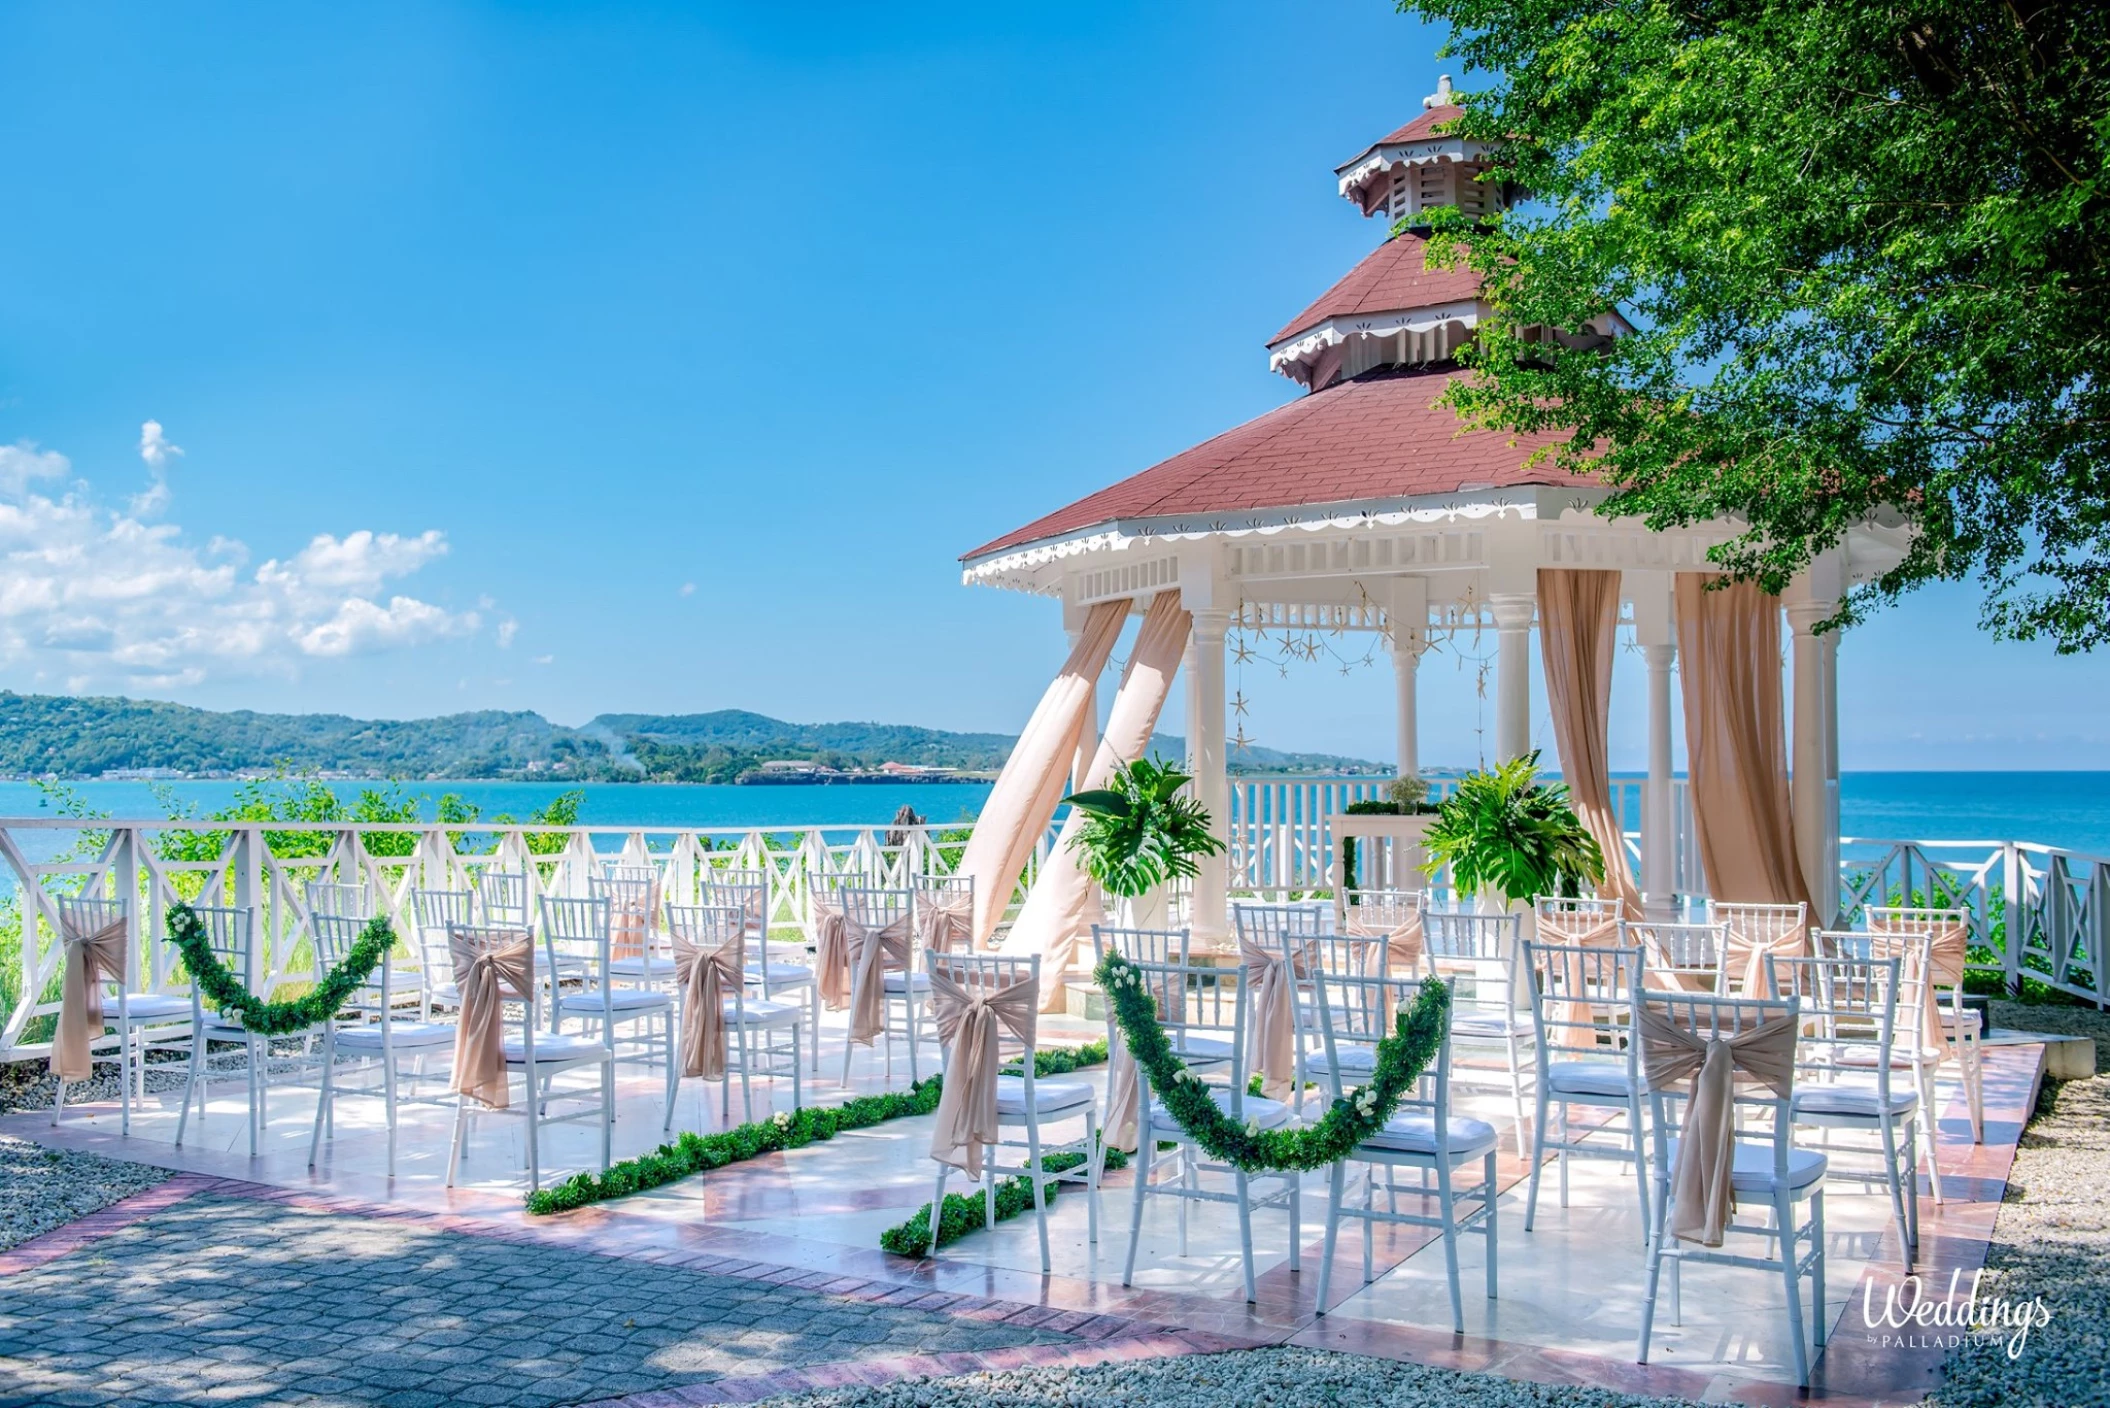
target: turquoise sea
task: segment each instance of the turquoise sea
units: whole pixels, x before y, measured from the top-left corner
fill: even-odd
[[[1842,832],[1866,839],[2024,840],[2110,856],[2110,772],[1862,772],[1844,774],[1841,784]],[[734,786],[618,784],[586,784],[581,820],[589,824],[676,827],[854,826],[884,824],[906,803],[934,824],[964,820],[977,812],[988,793],[988,783],[876,783],[872,784]],[[105,816],[152,820],[166,815],[159,793],[205,814],[230,802],[239,784],[227,780],[150,784],[134,782],[85,782],[70,785],[83,800]],[[431,801],[446,792],[457,793],[489,815],[524,816],[566,789],[562,784],[466,781],[402,784],[405,793]],[[0,781],[0,818],[54,816],[34,784]],[[342,782],[330,784],[347,797],[374,783]]]

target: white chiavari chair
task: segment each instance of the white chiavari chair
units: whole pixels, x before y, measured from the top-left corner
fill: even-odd
[[[551,1033],[561,1033],[567,1017],[593,1024],[612,1061],[618,1059],[619,1028],[643,1024],[648,1030],[635,1037],[635,1055],[647,1061],[663,1058],[667,1064],[667,1100],[671,1102],[678,1073],[674,1000],[669,990],[641,979],[628,986],[610,969],[613,934],[610,902],[606,900],[543,896],[540,901],[543,942],[550,971],[565,974],[568,980],[556,988],[550,1022]],[[655,1022],[662,1033],[656,1042],[648,1033]]]
[[[1905,1273],[1911,1273],[1918,1234],[1917,1187],[1919,1100],[1915,1090],[1894,1090],[1892,1082],[1902,959],[1840,955],[1768,959],[1775,993],[1799,1003],[1802,1026],[1797,1048],[1793,1117],[1797,1126],[1874,1134],[1880,1146],[1881,1168],[1871,1176],[1832,1169],[1831,1176],[1882,1181],[1891,1200]]]
[[[1863,921],[1870,932],[1920,935],[1929,938],[1927,975],[1920,1012],[1906,1027],[1920,1031],[1923,1045],[1956,1060],[1965,1091],[1974,1144],[1983,1142],[1982,1025],[1978,1011],[1964,1005],[1964,982],[1971,936],[1971,916],[1967,910],[1899,907],[1867,907]]]
[[[756,988],[761,1000],[778,1004],[803,993],[808,1014],[809,1058],[814,1076],[819,1074],[818,1034],[821,1020],[821,997],[816,967],[804,944],[772,943],[769,932],[771,889],[769,870],[706,868],[699,881],[700,899],[705,906],[740,908],[747,917],[747,985]]]
[[[1194,1204],[1233,1205],[1237,1211],[1245,1294],[1249,1304],[1256,1297],[1252,1221],[1255,1208],[1282,1206],[1289,1216],[1289,1264],[1292,1272],[1301,1268],[1300,1177],[1295,1172],[1256,1174],[1206,1161],[1200,1148],[1175,1121],[1138,1066],[1135,1169],[1129,1243],[1122,1285],[1132,1285],[1147,1198],[1174,1198],[1179,1204],[1179,1255],[1187,1255],[1188,1207]],[[1208,1092],[1231,1120],[1265,1130],[1282,1127],[1291,1117],[1287,1103],[1248,1094],[1245,1059],[1251,988],[1220,967],[1191,960],[1181,944],[1181,963],[1131,962],[1139,984],[1155,1005],[1173,1050],[1223,1050],[1227,1055],[1209,1068],[1212,1074],[1228,1075],[1228,1084],[1209,1083]],[[1231,1177],[1231,1192],[1204,1186],[1203,1175]],[[1109,1008],[1109,1040],[1118,1024]]]
[[[1437,1230],[1443,1243],[1455,1334],[1465,1332],[1457,1238],[1464,1232],[1484,1237],[1486,1293],[1491,1300],[1497,1293],[1498,1133],[1490,1123],[1451,1112],[1447,1038],[1383,1127],[1332,1166],[1317,1305],[1324,1314],[1340,1223],[1347,1218],[1362,1223],[1364,1286],[1374,1281],[1373,1232],[1379,1222]],[[1371,973],[1331,972],[1315,986],[1317,1021],[1325,1045],[1328,1089],[1333,1100],[1351,1099],[1372,1071],[1357,1073],[1342,1053],[1352,1047],[1371,1047],[1394,1031],[1397,1014],[1417,999],[1423,983],[1392,976],[1379,966]],[[1364,1166],[1361,1206],[1349,1203],[1346,1177],[1350,1164]],[[1399,1168],[1419,1171],[1424,1186],[1401,1188],[1394,1179]],[[1377,1207],[1377,1168],[1386,1170],[1387,1208]],[[1424,1203],[1423,1211],[1400,1211],[1399,1195]],[[1479,1176],[1460,1180],[1460,1172],[1477,1163]]]
[[[600,1169],[605,1172],[610,1162],[614,1108],[613,1058],[605,1042],[591,1035],[539,1031],[538,1002],[547,989],[538,977],[534,937],[525,927],[459,926],[450,935],[457,987],[464,991],[465,1002],[458,1029],[454,1081],[457,1097],[446,1184],[453,1187],[476,1121],[495,1114],[524,1119],[526,1131],[526,1157],[531,1189],[540,1188],[542,1129],[551,1124],[593,1122],[600,1127]],[[560,1088],[558,1079],[575,1070],[597,1072],[598,1090]],[[485,1029],[475,990],[488,977],[484,992],[497,1010]],[[495,1053],[471,1040],[478,1032],[497,1045]],[[472,1056],[478,1048],[491,1054],[488,1070]],[[506,1019],[506,1011],[515,1008],[520,1012],[517,1028]],[[514,1074],[522,1076],[517,1104],[511,1087]]]
[[[907,889],[846,886],[836,891],[845,923],[845,947],[851,971],[850,1024],[845,1042],[842,1081],[848,1083],[853,1047],[878,1041],[883,1050],[886,1078],[891,1081],[894,1038],[907,1041],[910,1082],[920,1080],[919,1047],[924,1038],[936,1039],[925,1001],[930,985],[929,974],[919,965],[913,921],[913,892]]]
[[[1634,1034],[1634,1013],[1643,980],[1642,954],[1638,948],[1550,944],[1527,941],[1524,946],[1539,1063],[1532,1161],[1524,1227],[1531,1232],[1546,1154],[1553,1154],[1559,1165],[1559,1206],[1569,1206],[1569,1160],[1573,1157],[1606,1158],[1632,1165],[1645,1238],[1649,1208],[1643,1111],[1644,1088]],[[1571,1126],[1570,1110],[1577,1106],[1625,1115],[1577,1132]],[[1558,1129],[1548,1129],[1555,1106],[1559,1111]],[[1604,1135],[1618,1139],[1617,1145],[1603,1142]]]
[[[1533,1027],[1529,1009],[1528,983],[1521,970],[1521,915],[1435,908],[1424,898],[1421,915],[1425,971],[1450,983],[1452,994],[1451,1042],[1454,1048],[1500,1048],[1506,1059],[1506,1081],[1492,1068],[1453,1063],[1448,1084],[1506,1088],[1511,1097],[1518,1154],[1523,1155],[1526,1124],[1524,1068],[1531,1053]]]
[[[1727,953],[1724,967],[1730,991],[1744,997],[1762,997],[1768,955],[1795,956],[1807,953],[1807,906],[1800,902],[1785,904],[1748,902],[1725,902],[1709,899],[1706,909],[1707,923],[1725,926]]]
[[[138,947],[130,930],[128,905],[121,899],[61,895],[57,902],[62,944],[85,943],[119,925],[127,926],[121,940],[123,976],[118,980],[97,969],[90,977],[101,997],[101,1027],[116,1031],[121,1135],[129,1136],[129,1123],[135,1099],[143,1099],[146,1056],[158,1028],[166,1039],[190,1021],[193,1012],[189,998],[140,990],[137,981]],[[57,1127],[66,1099],[68,1081],[57,1079],[51,1122]],[[34,906],[24,906],[24,925],[34,925]],[[100,1038],[103,1032],[97,1029],[90,1036]]]
[[[695,1040],[695,1054],[703,1068],[694,1073],[712,1079],[708,1066],[722,1062],[717,1078],[721,1086],[721,1122],[729,1122],[731,1080],[737,1074],[741,1085],[745,1119],[754,1119],[750,1078],[790,1075],[794,1111],[802,1104],[800,1060],[804,1005],[749,996],[744,978],[751,932],[749,912],[742,906],[669,905],[666,914],[677,967],[676,993],[679,1000],[683,1066],[690,1064],[692,1032],[704,1014],[691,1009],[690,989],[678,979],[682,963],[717,962],[719,1015],[713,1038]],[[674,1110],[670,1099],[664,1128],[671,1128]],[[685,960],[685,948],[697,956]]]
[[[1915,1018],[1927,1008],[1928,934],[1885,934],[1862,931],[1812,930],[1810,941],[1818,956],[1863,961],[1895,957],[1899,962],[1895,1004],[1900,1018],[1895,1024],[1889,1059],[1893,1071],[1909,1071],[1916,1098],[1917,1141],[1925,1150],[1930,1189],[1938,1205],[1946,1201],[1939,1164],[1937,1134],[1940,1111],[1938,1076],[1945,1052],[1924,1039],[1925,1022]],[[1842,1052],[1843,1060],[1873,1069],[1874,1055],[1864,1049],[1848,1048]]]
[[[396,990],[393,945],[376,969],[321,1031],[321,1082],[308,1162],[314,1168],[324,1139],[334,1140],[335,1101],[349,1094],[380,1095],[385,1108],[388,1176],[396,1172],[398,1109],[401,1103],[442,1103],[438,1096],[428,1099],[417,1094],[417,1081],[425,1075],[422,1058],[408,1074],[399,1068],[402,1057],[423,1058],[452,1046],[456,1032],[453,1023],[399,1020],[387,995]],[[310,912],[310,927],[317,979],[344,960],[364,930],[366,921],[356,916]],[[343,1088],[340,1059],[354,1058],[377,1072],[380,1086]],[[410,1089],[406,1096],[398,1086],[407,1077]]]
[[[205,1006],[198,983],[191,982],[192,1023],[191,1057],[175,1143],[180,1147],[187,1131],[193,1095],[202,1129],[208,1100],[209,1046],[214,1043],[243,1046],[248,1088],[248,1151],[255,1158],[259,1133],[267,1124],[270,1038],[247,1030],[236,1017],[225,1016]],[[191,906],[200,921],[210,951],[238,980],[247,983],[254,980],[251,964],[255,940],[256,913],[252,907],[200,906]]]
[[[1674,1323],[1680,1316],[1680,1268],[1684,1262],[1721,1264],[1774,1272],[1783,1278],[1797,1382],[1809,1386],[1809,1358],[1800,1283],[1810,1278],[1815,1345],[1823,1347],[1825,1326],[1823,1189],[1827,1158],[1793,1144],[1794,1050],[1800,1010],[1794,1000],[1726,998],[1709,994],[1644,992],[1636,1019],[1643,1044],[1642,1066],[1650,1101],[1653,1194],[1644,1299],[1635,1361],[1648,1362],[1663,1265],[1670,1264]],[[1771,1249],[1769,1256],[1723,1250],[1730,1236],[1756,1238]],[[1763,1205],[1771,1215],[1765,1222],[1736,1221],[1735,1207]],[[1717,1042],[1725,1058],[1715,1066],[1720,1085],[1708,1083],[1706,1055]],[[1740,1138],[1740,1114],[1771,1132]],[[1677,1197],[1681,1171],[1696,1191],[1691,1199]],[[1711,1186],[1722,1190],[1719,1204],[1696,1195]],[[1697,1167],[1680,1168],[1689,1157]]]
[[[993,1090],[996,1127],[974,1132],[980,1143],[979,1174],[985,1189],[985,1229],[996,1223],[996,1187],[999,1177],[1019,1176],[1031,1180],[1043,1275],[1051,1271],[1046,1189],[1068,1182],[1086,1187],[1089,1242],[1097,1244],[1099,1215],[1097,1103],[1088,1082],[1036,1077],[1040,957],[970,954],[963,949],[924,952],[947,1092],[961,1105],[962,1119],[971,1122],[970,1107]],[[935,1175],[930,1232],[930,1255],[935,1259],[949,1163],[934,1146]],[[1050,1145],[1043,1135],[1043,1125],[1082,1119],[1082,1137]],[[974,1176],[971,1140],[945,1152]],[[1050,1172],[1046,1164],[1054,1155],[1078,1154],[1075,1167]],[[963,1009],[980,1002],[988,1007],[987,1026],[976,1026]],[[958,1042],[988,1032],[987,1048],[963,1052]],[[1004,1126],[1024,1128],[1024,1141],[1001,1139]],[[1005,1150],[1024,1152],[1024,1162],[1002,1162]],[[953,1114],[948,1101],[937,1112],[941,1128]],[[1015,1063],[1020,1074],[1005,1073]]]
[[[421,990],[420,1020],[430,1020],[437,1009],[457,1007],[460,998],[453,979],[453,963],[449,947],[449,930],[470,925],[475,920],[475,892],[470,890],[413,889],[411,893]]]
[[[1621,945],[1642,949],[1645,973],[1655,979],[1654,985],[1672,990],[1704,991],[1727,996],[1729,989],[1727,970],[1730,946],[1725,923],[1694,923],[1647,920],[1622,922]]]

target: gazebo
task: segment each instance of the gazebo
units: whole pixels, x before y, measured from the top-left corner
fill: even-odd
[[[1835,918],[1838,865],[1836,633],[1816,633],[1846,588],[1897,561],[1906,531],[1896,523],[1865,523],[1775,599],[1746,584],[1707,591],[1708,551],[1735,530],[1722,522],[1665,530],[1596,514],[1606,490],[1530,459],[1544,441],[1465,426],[1438,400],[1460,370],[1454,356],[1489,310],[1472,270],[1429,266],[1426,212],[1447,205],[1486,215],[1517,197],[1487,178],[1489,150],[1448,132],[1457,109],[1447,76],[1419,116],[1335,168],[1337,191],[1391,231],[1378,247],[1267,341],[1270,367],[1304,388],[1295,400],[964,553],[964,582],[1060,599],[1072,650],[996,784],[962,864],[977,880],[979,938],[988,939],[1067,782],[1093,785],[1146,746],[1176,670],[1188,670],[1186,728],[1197,795],[1221,826],[1227,815],[1225,638],[1234,628],[1376,632],[1396,670],[1398,771],[1418,772],[1417,665],[1432,639],[1490,629],[1496,638],[1495,751],[1505,761],[1532,748],[1529,654],[1537,627],[1560,770],[1612,863],[1606,889],[1659,916],[1672,908],[1672,675],[1679,659],[1694,829],[1710,893],[1731,901],[1810,901],[1813,918]],[[1648,760],[1637,876],[1608,798],[1607,713],[1617,630],[1630,626],[1648,669]],[[1096,900],[1059,845],[1013,926],[1013,942],[1038,947],[1056,974],[1079,964]],[[1196,880],[1189,917],[1197,943],[1228,944],[1229,875],[1220,856]],[[1144,615],[1102,737],[1093,739],[1095,685],[1128,615]],[[1542,332],[1573,347],[1618,337],[1626,325],[1611,312],[1580,329]],[[1791,711],[1782,702],[1781,616],[1790,632]]]

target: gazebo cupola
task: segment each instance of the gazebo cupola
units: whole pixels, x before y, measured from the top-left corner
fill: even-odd
[[[1340,192],[1370,215],[1400,229],[1283,328],[1268,343],[1270,367],[1313,392],[1383,367],[1427,365],[1451,361],[1484,314],[1479,277],[1466,267],[1430,267],[1426,212],[1452,206],[1475,218],[1501,208],[1504,199],[1498,185],[1481,180],[1493,151],[1485,144],[1446,133],[1459,115],[1446,74],[1436,93],[1424,99],[1425,112],[1336,169]]]

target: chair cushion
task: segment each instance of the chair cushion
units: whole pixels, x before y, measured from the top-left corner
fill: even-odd
[[[1836,1084],[1798,1088],[1793,1095],[1792,1107],[1795,1114],[1849,1115],[1876,1117],[1882,1107],[1877,1089],[1869,1085],[1849,1085]],[[1889,1095],[1888,1112],[1894,1115],[1911,1112],[1917,1105],[1917,1092],[1894,1089]]]
[[[1084,1082],[1056,1080],[1036,1080],[1033,1091],[1036,1112],[1045,1115],[1090,1106],[1095,1098],[1092,1088]],[[1026,1108],[1024,1079],[1016,1076],[999,1076],[997,1082],[997,1107],[1000,1114],[1023,1115]]]
[[[1510,1036],[1513,1032],[1521,1032],[1528,1024],[1521,1019],[1513,1019],[1503,1014],[1467,1011],[1456,1015],[1450,1024],[1453,1036],[1493,1038]]]
[[[1363,1147],[1409,1153],[1435,1154],[1436,1150],[1436,1126],[1432,1116],[1414,1113],[1397,1114],[1375,1135],[1364,1141]],[[1481,1155],[1493,1148],[1499,1138],[1493,1126],[1480,1120],[1454,1115],[1448,1119],[1446,1130],[1448,1153],[1454,1157]]]
[[[767,965],[768,985],[773,988],[781,986],[790,987],[800,986],[813,982],[815,972],[810,965],[772,962]],[[749,962],[745,970],[747,984],[754,985],[761,983],[763,965]]]
[[[535,1044],[536,1064],[577,1061],[599,1061],[608,1059],[609,1053],[599,1038],[568,1034],[537,1033]],[[509,1034],[502,1043],[506,1061],[513,1065],[525,1065],[525,1052],[523,1038]]]
[[[1602,1061],[1551,1062],[1546,1073],[1550,1091],[1576,1094],[1624,1097],[1630,1093],[1630,1085],[1625,1066]]]
[[[911,974],[890,972],[883,974],[882,987],[885,993],[902,993],[908,990],[911,982],[915,991],[919,993],[928,991],[930,987],[930,979],[928,973],[918,972]]]
[[[744,1013],[745,1025],[756,1026],[789,1023],[803,1019],[805,1008],[801,1005],[747,997],[737,1011]],[[736,1007],[733,999],[727,998],[722,1001],[723,1014],[728,1021],[736,1018]]]
[[[150,993],[126,993],[125,1005],[132,1021],[147,1021],[179,1018],[188,1019],[192,1012],[191,1000],[187,997]],[[114,1023],[118,1015],[118,1007],[114,1000],[106,998],[104,1002],[105,1020]]]
[[[667,956],[654,955],[647,957],[612,958],[608,964],[608,971],[615,976],[631,978],[671,976],[675,973],[674,959]]]
[[[1261,1129],[1275,1128],[1287,1122],[1290,1115],[1290,1108],[1286,1103],[1250,1095],[1243,1100],[1241,1118],[1256,1121]],[[1169,1111],[1159,1099],[1153,1098],[1151,1106],[1151,1122],[1158,1131],[1172,1131],[1177,1134],[1178,1128]],[[1231,1092],[1223,1088],[1211,1086],[1209,1092],[1226,1114],[1230,1113]]]
[[[1336,1043],[1333,1059],[1329,1059],[1323,1048],[1306,1054],[1305,1065],[1308,1074],[1330,1073],[1337,1065],[1343,1074],[1367,1075],[1375,1070],[1375,1047],[1348,1043]]]
[[[672,999],[668,994],[647,989],[614,989],[609,991],[606,1007],[612,1007],[617,1013],[632,1014],[672,1008]],[[561,1011],[587,1014],[599,1013],[605,1010],[603,996],[599,990],[564,994],[559,1003]]]
[[[1731,1184],[1735,1191],[1772,1193],[1776,1183],[1771,1144],[1736,1141]],[[1791,1147],[1788,1154],[1786,1187],[1797,1189],[1804,1188],[1821,1180],[1827,1168],[1827,1157],[1819,1152]],[[1673,1138],[1669,1143],[1670,1165],[1675,1168],[1680,1140]]]
[[[434,983],[429,991],[432,1001],[456,1006],[460,1001],[458,985],[451,980]]]
[[[396,1022],[391,1024],[389,1039],[390,1045],[395,1050],[428,1048],[453,1044],[457,1028],[450,1023]],[[383,1048],[382,1029],[377,1023],[337,1030],[333,1041],[338,1049],[377,1052]]]
[[[1174,1053],[1186,1063],[1230,1061],[1233,1056],[1232,1040],[1199,1033],[1185,1033],[1173,1032],[1170,1036]]]

